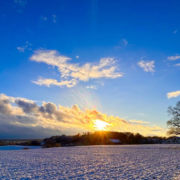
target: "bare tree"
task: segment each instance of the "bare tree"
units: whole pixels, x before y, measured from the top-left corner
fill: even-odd
[[[169,135],[180,135],[180,101],[178,101],[175,107],[170,106],[169,108],[168,106],[168,114],[172,117],[168,122],[167,120],[167,125],[169,128],[168,132],[166,133]]]

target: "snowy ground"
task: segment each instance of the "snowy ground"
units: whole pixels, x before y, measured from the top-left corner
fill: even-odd
[[[98,146],[64,147],[45,149],[23,150],[0,151],[0,179],[4,180],[11,179],[19,179],[23,180],[34,179],[102,179],[120,179],[124,180],[143,179],[165,179],[169,180],[174,179],[180,179],[180,162],[180,145],[135,145],[131,146]]]

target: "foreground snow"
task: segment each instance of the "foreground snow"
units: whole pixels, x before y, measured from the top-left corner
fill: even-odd
[[[12,151],[0,151],[0,179],[4,180],[8,179],[48,179],[116,179],[129,180],[138,179],[179,179],[180,171],[180,145],[135,145],[131,146],[95,146],[73,147],[64,147],[45,149],[41,149]]]

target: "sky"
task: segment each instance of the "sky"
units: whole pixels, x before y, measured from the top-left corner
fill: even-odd
[[[166,135],[167,128],[166,123],[170,118],[167,113],[168,106],[175,106],[180,96],[180,86],[178,82],[180,74],[180,15],[179,8],[180,2],[176,0],[172,2],[159,0],[155,1],[129,0],[112,1],[106,0],[68,0],[53,1],[43,0],[36,1],[24,0],[8,0],[0,2],[0,50],[0,138],[41,138],[63,134],[73,134],[102,129],[107,130],[140,133],[144,135]],[[98,127],[97,122],[105,126]]]

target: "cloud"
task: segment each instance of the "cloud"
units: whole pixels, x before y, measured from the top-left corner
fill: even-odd
[[[26,48],[24,47],[18,47],[16,48],[20,51],[18,52],[24,52]]]
[[[77,60],[79,57],[80,56],[76,56]]]
[[[95,121],[99,120],[103,121],[108,124],[107,129],[112,131],[131,132],[137,132],[141,133],[145,135],[150,134],[162,135],[165,131],[163,128],[155,126],[146,126],[142,125],[143,121],[136,122],[137,120],[132,123],[122,118],[117,117],[113,116],[109,116],[101,112],[94,109],[86,109],[82,111],[76,104],[70,108],[68,107],[58,106],[51,102],[43,102],[42,105],[38,105],[30,100],[22,98],[18,98],[10,97],[4,95],[0,97],[0,138],[5,135],[11,138],[17,137],[30,138],[43,138],[48,136],[57,135],[63,133],[74,134],[74,132],[92,131],[96,130]],[[9,101],[13,99],[13,103]]]
[[[30,113],[34,110],[32,109],[36,109],[37,105],[33,102],[29,102],[22,100],[15,100],[15,102],[21,109],[22,107],[22,110],[26,113]]]
[[[108,57],[109,58],[101,58],[99,62],[100,63],[86,63],[82,65],[80,65],[77,63],[70,63],[68,62],[72,59],[71,58],[61,55],[56,51],[54,50],[37,50],[39,51],[35,51],[35,52],[30,58],[31,61],[40,62],[46,63],[46,64],[57,67],[60,73],[61,73],[61,77],[62,81],[58,82],[56,81],[58,80],[50,79],[41,79],[37,81],[32,81],[35,83],[39,85],[46,84],[51,85],[49,84],[57,85],[61,86],[61,83],[65,84],[63,78],[69,78],[68,82],[66,80],[66,83],[73,81],[72,86],[76,85],[78,81],[88,81],[91,79],[96,79],[105,77],[106,78],[115,78],[122,77],[122,73],[117,71],[118,68],[115,64],[116,61],[112,58]],[[72,87],[71,84],[70,86],[66,86],[68,87]]]
[[[149,72],[155,72],[154,68],[155,66],[154,65],[154,61],[144,61],[142,60],[136,64],[139,64],[137,65],[144,69],[144,71]]]
[[[31,50],[31,48],[29,46],[33,45],[31,44],[27,41],[26,40],[26,45],[21,47],[17,47],[17,48],[19,51],[20,52],[24,52],[26,49]]]
[[[89,85],[91,86],[86,86],[86,88],[93,89],[97,89],[97,87],[93,85]]]
[[[176,66],[180,66],[180,63],[176,64],[174,65]]]
[[[58,82],[57,80],[53,79],[47,79],[40,77],[39,78],[37,81],[31,81],[34,83],[41,86],[44,85],[48,87],[50,87],[52,85],[61,87],[64,86],[69,87],[69,88],[74,86],[76,85],[78,81],[76,79],[72,79],[69,81],[64,81]]]
[[[177,33],[178,30],[175,30],[173,33],[175,33],[173,34]]]
[[[177,91],[168,93],[167,94],[168,99],[175,97],[176,97],[180,96],[180,91]]]
[[[27,3],[27,1],[25,0],[14,0],[14,2],[20,4],[21,6],[25,6]]]
[[[12,103],[15,103],[16,100],[22,100],[26,102],[36,102],[34,100],[30,100],[25,98],[18,97],[14,97],[8,96],[4,94],[0,94],[0,98],[1,100],[5,100]]]
[[[166,59],[173,61],[173,60],[177,60],[180,59],[180,56],[170,56]]]
[[[5,115],[0,113],[0,120],[1,118],[0,125],[0,139],[33,139],[49,137],[53,135],[62,134],[61,130],[56,128],[48,127],[42,125],[38,125],[36,119],[31,117],[26,116],[10,115]]]
[[[52,15],[53,19],[53,22],[56,23],[57,22],[56,19],[56,15]]]
[[[11,106],[9,103],[9,101],[5,99],[0,99],[0,113],[5,114],[10,114],[11,112],[12,107]]]
[[[129,121],[134,123],[145,124],[146,124],[150,122],[146,122],[141,120],[129,120]]]
[[[103,86],[106,84],[102,81],[96,81],[97,83]]]
[[[123,41],[124,41],[125,47],[128,43],[128,42],[125,38]]]
[[[142,113],[137,113],[137,115],[144,116],[146,114]]]
[[[45,17],[41,16],[41,19],[46,20],[47,20],[47,17]]]

